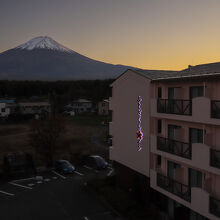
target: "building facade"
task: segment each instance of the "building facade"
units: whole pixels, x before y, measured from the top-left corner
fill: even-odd
[[[77,114],[92,112],[92,102],[89,100],[83,99],[79,99],[77,100],[76,100],[70,103],[70,104],[64,107],[68,110],[74,111]]]
[[[10,115],[15,113],[15,111],[16,105],[14,100],[0,99],[0,118],[6,118]]]
[[[38,115],[46,113],[50,113],[51,111],[51,107],[49,102],[19,102],[18,104],[19,114],[24,115]]]
[[[146,181],[150,190],[157,192],[165,197],[169,219],[180,219],[177,214],[182,208],[184,215],[183,219],[207,219],[216,220],[220,218],[220,107],[220,74],[216,73],[198,73],[189,71],[179,72],[132,70],[128,70],[112,83],[112,97],[110,97],[110,110],[112,110],[112,121],[110,124],[110,135],[112,135],[112,145],[110,148],[110,158],[116,165],[116,174],[118,166],[133,170],[139,175],[146,177]]]
[[[109,100],[105,99],[106,100],[102,100],[102,101],[98,103],[98,114],[101,115],[109,115]]]

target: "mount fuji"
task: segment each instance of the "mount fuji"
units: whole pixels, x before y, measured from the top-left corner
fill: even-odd
[[[50,37],[45,36],[41,36],[32,39],[29,41],[14,48],[1,53],[0,54],[0,80],[45,80],[52,81],[57,80],[100,79],[115,78],[121,74],[122,72],[131,67],[127,66],[110,64],[91,59],[76,52],[60,44],[54,40]]]

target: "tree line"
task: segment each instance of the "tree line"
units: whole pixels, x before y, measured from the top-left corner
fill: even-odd
[[[12,81],[4,80],[0,81],[0,98],[14,98],[18,99],[34,97],[35,96],[49,98],[50,94],[56,95],[59,99],[63,99],[66,103],[67,102],[74,99],[83,98],[93,100],[94,102],[98,102],[104,98],[108,98],[110,95],[110,90],[109,86],[113,81],[113,79],[106,80],[86,80],[64,81]]]

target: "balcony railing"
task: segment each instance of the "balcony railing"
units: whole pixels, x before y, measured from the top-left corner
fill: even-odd
[[[210,197],[210,204],[209,202],[210,213],[220,218],[220,201],[212,197]]]
[[[192,155],[192,153],[191,144],[178,141],[169,139],[168,138],[160,137],[158,135],[157,140],[157,149],[162,151],[170,153],[184,158],[191,159]]]
[[[174,180],[168,177],[161,174],[157,173],[157,185],[162,188],[171,193],[185,200],[190,202],[191,200],[191,190],[189,186],[185,185]]]
[[[192,101],[190,100],[186,100],[168,99],[158,99],[157,102],[157,112],[160,113],[174,114],[181,115],[192,115]]]
[[[212,149],[210,149],[210,165],[217,168],[220,168],[220,151]]]
[[[211,104],[211,117],[214,118],[220,119],[220,101],[213,101],[212,99]]]

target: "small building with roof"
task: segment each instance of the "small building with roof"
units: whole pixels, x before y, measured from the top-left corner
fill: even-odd
[[[98,103],[98,114],[101,115],[109,115],[109,100],[105,99],[103,100]]]
[[[85,113],[90,112],[92,112],[92,101],[85,99],[78,99],[73,101],[69,104],[65,106],[65,109],[68,111],[73,111],[77,114]]]
[[[15,100],[9,99],[0,99],[0,118],[6,118],[11,114],[15,113],[15,111],[16,105]]]

